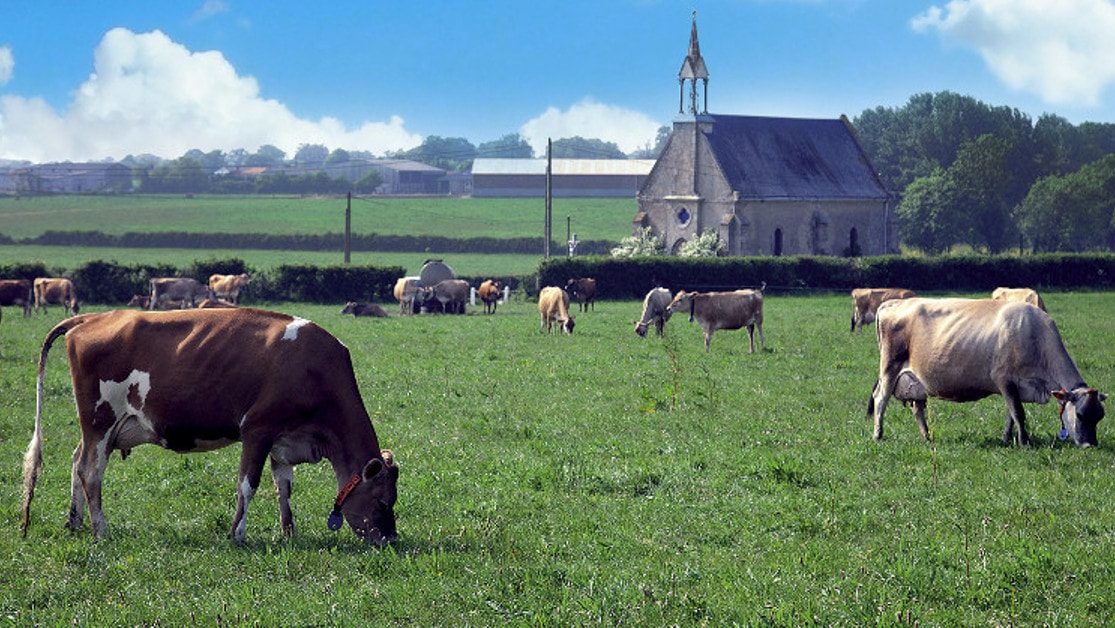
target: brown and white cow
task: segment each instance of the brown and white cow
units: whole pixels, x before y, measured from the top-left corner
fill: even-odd
[[[640,320],[634,322],[636,333],[641,337],[646,337],[648,327],[652,322],[655,326],[657,335],[663,336],[665,324],[672,314],[667,310],[673,298],[669,290],[659,287],[649,291],[644,299],[642,313]]]
[[[239,298],[241,291],[247,287],[250,282],[250,275],[243,273],[236,275],[211,274],[208,283],[209,291],[218,298],[226,300],[235,305],[239,305]]]
[[[556,321],[564,334],[572,334],[575,324],[573,317],[568,311],[569,295],[562,288],[554,286],[541,288],[538,305],[541,322],[541,332],[552,333],[553,323]]]
[[[1016,429],[1015,443],[1029,445],[1023,402],[1046,404],[1053,395],[1060,401],[1062,428],[1081,446],[1097,445],[1096,424],[1104,417],[1103,395],[1085,383],[1064,345],[1055,323],[1045,312],[1030,304],[990,300],[915,298],[889,301],[878,308],[876,324],[880,355],[879,376],[868,404],[868,414],[874,421],[874,439],[883,438],[883,418],[890,396],[913,405],[915,419],[924,438],[930,437],[924,416],[928,396],[959,402],[974,401],[997,393],[1004,398],[1008,412],[1002,441],[1009,444]]]
[[[6,279],[0,281],[0,307],[5,306],[20,306],[23,311],[23,317],[30,317],[33,300],[33,295],[32,282],[24,279]],[[2,317],[2,312],[0,312],[0,317]]]
[[[477,291],[477,295],[485,306],[485,313],[494,314],[497,308],[498,302],[502,295],[502,286],[500,282],[496,280],[489,279],[481,283]]]
[[[180,301],[183,308],[195,308],[198,301],[209,296],[209,289],[194,278],[168,277],[150,279],[151,293],[150,302],[148,306],[149,310],[161,309],[163,301]]]
[[[862,327],[875,321],[876,313],[880,305],[884,302],[895,299],[902,299],[916,297],[915,293],[911,290],[899,288],[858,288],[851,291],[853,306],[850,331],[854,332]]]
[[[177,452],[208,451],[239,441],[242,445],[231,536],[237,543],[245,539],[247,508],[260,485],[262,470],[269,459],[279,501],[281,526],[286,535],[295,531],[290,501],[294,465],[329,459],[340,491],[328,524],[338,530],[344,517],[358,536],[375,543],[390,541],[396,534],[394,514],[398,468],[390,451],[381,448],[357,386],[349,351],[332,335],[304,318],[247,308],[156,312],[121,310],[81,315],[64,320],[47,333],[39,358],[34,433],[24,459],[24,493],[21,528],[25,535],[30,521],[30,506],[42,462],[42,420],[45,371],[49,349],[57,338],[65,336],[82,438],[74,453],[68,528],[81,529],[87,507],[95,538],[107,532],[102,509],[102,478],[111,453],[120,449],[124,458],[136,446],[150,442]]]
[[[80,306],[74,286],[69,279],[61,278],[36,278],[33,284],[34,298],[36,311],[41,310],[44,314],[47,310],[46,305],[51,304],[62,305],[65,309],[66,315],[70,316],[79,312]]]
[[[393,290],[394,297],[400,302],[400,315],[411,315],[415,313],[416,308],[415,303],[421,289],[420,277],[402,277],[397,280]]]
[[[387,318],[388,314],[384,311],[382,307],[377,304],[360,302],[348,302],[339,313],[343,315],[350,314],[356,317],[374,317]]]
[[[596,280],[591,278],[568,279],[565,289],[568,294],[579,303],[579,307],[582,312],[588,311],[590,304],[594,312],[594,306],[597,289]]]
[[[765,349],[765,338],[763,334],[763,294],[764,284],[759,290],[746,289],[727,292],[687,292],[683,290],[676,294],[666,311],[671,314],[678,311],[688,311],[690,323],[697,319],[703,330],[706,353],[709,350],[710,342],[713,333],[718,330],[733,330],[747,327],[750,344],[750,353],[755,353],[754,336],[757,327],[760,337],[761,347]]]
[[[1028,303],[1037,307],[1044,311],[1047,311],[1044,302],[1039,293],[1032,289],[1028,288],[1015,288],[997,287],[992,294],[992,299],[1006,301],[1012,301]]]

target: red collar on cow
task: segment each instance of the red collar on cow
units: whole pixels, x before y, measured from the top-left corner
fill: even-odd
[[[327,524],[330,531],[337,531],[343,526],[343,516],[341,510],[345,501],[360,483],[362,481],[362,477],[360,473],[355,473],[349,480],[340,490],[335,500],[334,506],[328,518]]]

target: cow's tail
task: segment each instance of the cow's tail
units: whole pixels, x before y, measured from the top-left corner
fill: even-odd
[[[54,327],[46,336],[39,357],[36,385],[36,405],[33,435],[23,460],[23,492],[21,526],[21,534],[25,537],[30,523],[30,507],[38,477],[42,469],[42,417],[45,371],[48,353],[54,341],[75,327],[89,319],[90,315],[81,315],[66,319]]]

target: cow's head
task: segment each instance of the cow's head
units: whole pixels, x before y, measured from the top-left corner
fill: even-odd
[[[641,337],[646,337],[648,326],[647,322],[639,321],[634,321],[635,333]]]
[[[1108,397],[1092,388],[1079,387],[1070,391],[1062,390],[1052,391],[1052,395],[1057,399],[1060,405],[1060,416],[1064,432],[1071,436],[1077,445],[1083,447],[1089,447],[1098,445],[1096,430],[1098,423],[1106,413],[1102,402]]]
[[[358,304],[355,302],[347,302],[340,312],[341,315],[351,314],[355,315],[356,309]]]
[[[666,309],[666,313],[672,316],[675,311],[689,311],[693,301],[692,293],[681,290],[675,296]],[[690,322],[694,321],[693,320],[692,312],[690,312]]]
[[[561,322],[563,333],[567,334],[572,335],[575,324],[574,318],[571,314],[567,319]]]
[[[373,458],[364,467],[361,473],[361,480],[346,498],[342,507],[342,513],[355,533],[367,542],[380,545],[393,541],[397,535],[393,508],[397,498],[397,482],[399,475],[399,469],[390,450],[381,450],[381,458]]]

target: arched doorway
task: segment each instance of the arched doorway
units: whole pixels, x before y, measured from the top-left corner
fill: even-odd
[[[852,227],[849,233],[849,244],[848,248],[845,252],[845,256],[852,257],[857,257],[861,255],[861,249],[858,240],[858,228]]]
[[[783,251],[783,233],[781,228],[776,228],[774,235],[773,251],[772,252],[774,256],[781,256]]]
[[[680,238],[676,240],[671,248],[671,255],[678,255],[682,247],[686,242],[686,238]]]

